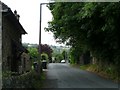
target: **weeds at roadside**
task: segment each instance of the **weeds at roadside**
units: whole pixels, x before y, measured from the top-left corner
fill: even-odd
[[[101,69],[98,65],[94,64],[89,64],[87,65],[82,65],[80,66],[79,64],[79,68],[83,70],[87,70],[88,71],[93,72],[105,78],[113,80],[115,82],[120,82],[120,79],[118,75],[118,71],[113,67],[112,66],[110,67],[105,68]],[[78,67],[78,66],[77,65],[77,67]]]

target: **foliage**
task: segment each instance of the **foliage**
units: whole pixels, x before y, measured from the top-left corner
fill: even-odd
[[[33,86],[34,89],[37,90],[43,87],[43,80],[45,79],[45,75],[44,72],[42,72],[40,77],[38,76],[34,76],[34,81],[32,82]]]
[[[82,52],[91,51],[92,55],[97,58],[98,61],[103,62],[105,63],[103,64],[112,64],[116,65],[116,66],[120,64],[120,59],[119,61],[120,54],[119,56],[120,50],[120,42],[119,44],[120,34],[119,28],[120,22],[120,2],[115,3],[115,2],[108,3],[108,2],[101,3],[99,2],[93,2],[87,3],[89,2],[81,3],[70,3],[60,2],[62,3],[57,2],[57,3],[47,5],[53,15],[53,19],[49,24],[48,28],[46,28],[46,31],[50,31],[53,32],[55,39],[59,39],[62,42],[67,42],[67,44],[71,45],[73,49],[72,52],[73,57],[74,57],[77,61],[76,56],[78,54]],[[76,54],[75,56],[75,53],[78,53]]]
[[[48,56],[49,57],[53,56],[52,55],[53,50],[52,49],[49,45],[45,44],[41,44],[40,48],[41,46],[41,51],[39,50],[41,53],[46,53]]]
[[[117,82],[120,81],[120,79],[118,75],[118,71],[117,71],[115,66],[111,65],[108,67],[101,69],[101,67],[100,67],[96,64],[88,64],[90,65],[86,65],[80,66],[80,69],[85,70],[91,71],[97,73],[99,74],[97,75],[103,76],[103,77],[111,79]]]
[[[2,71],[2,77],[10,77],[12,73],[11,71]]]
[[[78,57],[76,56],[80,54],[77,54],[75,49],[73,48],[71,48],[70,51],[70,62],[71,64],[75,64]]]
[[[54,61],[58,63],[65,58],[63,56],[62,54],[58,54],[54,57],[57,59]]]
[[[55,57],[56,55],[61,53],[62,48],[60,47],[55,46],[51,48],[53,49],[53,51],[52,56]]]
[[[69,51],[70,48],[69,47],[61,46],[52,46],[53,51],[52,55],[54,58],[57,54],[61,54],[63,51],[67,51],[65,52],[69,53]]]
[[[40,48],[39,48],[39,45],[38,44],[29,44],[29,43],[23,43],[23,45],[25,48],[28,48],[28,50],[30,52],[29,54],[30,54],[31,57],[33,60],[36,60],[39,59],[39,55],[41,55],[39,54],[39,51],[40,53],[46,53],[48,55],[49,60],[51,60],[53,51],[52,48],[48,45],[47,44],[42,44],[40,45]],[[40,51],[39,49],[41,49]],[[39,49],[38,49],[39,48]]]
[[[91,66],[88,64],[86,65],[82,65],[81,64],[80,69],[85,70],[86,70]]]
[[[66,58],[66,51],[64,50],[62,51],[62,55],[65,61]]]
[[[36,48],[30,47],[28,49],[30,57],[31,55],[32,60],[38,60],[39,56],[38,49]]]
[[[42,53],[41,56],[41,60],[47,60],[48,62],[48,55],[46,53]]]

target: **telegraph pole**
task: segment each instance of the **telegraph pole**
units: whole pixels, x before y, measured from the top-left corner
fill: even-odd
[[[47,4],[46,5],[51,3],[40,3],[40,16],[39,29],[39,54],[40,54],[39,58],[40,60],[38,62],[39,66],[38,71],[39,69],[39,75],[42,71],[41,60],[41,29],[42,17],[42,5],[43,5]]]

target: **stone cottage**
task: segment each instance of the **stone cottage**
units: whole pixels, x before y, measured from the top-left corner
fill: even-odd
[[[27,33],[22,26],[19,21],[19,17],[20,17],[17,13],[17,11],[14,11],[14,14],[8,6],[3,3],[2,4],[2,33],[1,31],[2,35],[2,70],[5,71],[19,72],[19,67],[21,60],[21,54],[26,50],[22,45],[22,41],[21,36],[25,34],[27,34]]]
[[[28,50],[27,50],[21,54],[21,59],[19,67],[19,72],[20,74],[28,72],[31,70],[31,65],[32,67],[30,60],[30,55],[28,54]]]

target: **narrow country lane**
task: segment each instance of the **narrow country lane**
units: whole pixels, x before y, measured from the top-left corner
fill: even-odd
[[[44,87],[42,88],[115,88],[113,89],[118,88],[118,84],[111,81],[112,80],[107,80],[93,73],[92,73],[85,71],[75,68],[71,67],[69,64],[61,63],[51,63],[48,65],[48,69],[46,71],[45,69],[46,75],[46,80],[44,82]]]

